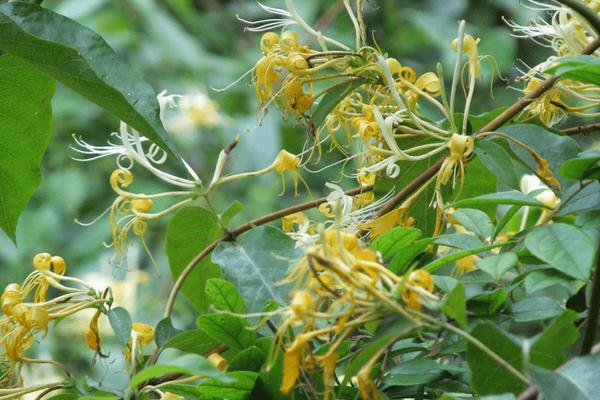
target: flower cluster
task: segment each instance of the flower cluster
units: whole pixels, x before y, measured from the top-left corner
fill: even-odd
[[[293,292],[289,306],[278,311],[282,319],[277,333],[278,343],[288,338],[290,327],[295,333],[293,340],[285,345],[282,392],[289,393],[294,387],[302,369],[323,368],[323,383],[326,388],[325,398],[331,395],[334,373],[338,359],[339,348],[349,336],[369,322],[379,321],[389,315],[386,303],[400,301],[404,304],[403,315],[412,320],[417,320],[423,304],[429,304],[438,299],[433,293],[433,279],[426,270],[415,270],[403,276],[396,275],[383,264],[378,253],[366,247],[357,235],[341,229],[332,228],[319,232],[319,241],[306,248],[304,255],[284,282],[293,283]],[[371,366],[357,374],[364,379],[358,384],[364,399],[368,399],[370,380],[369,376]],[[296,221],[302,224],[302,218]]]
[[[532,0],[527,0],[531,9],[550,14],[549,22],[539,17],[528,26],[522,26],[510,20],[508,24],[514,31],[517,37],[528,38],[552,50],[554,54],[545,61],[524,71],[521,79],[525,82],[524,95],[529,95],[540,86],[543,80],[549,76],[545,71],[552,66],[562,57],[580,55],[585,48],[598,36],[583,17],[566,6]],[[526,110],[529,116],[538,118],[543,123],[548,126],[556,125],[568,115],[591,118],[598,117],[599,113],[594,111],[600,100],[600,91],[597,86],[566,79],[561,80],[543,95],[536,99]],[[584,0],[584,4],[600,17],[600,3],[596,0]]]
[[[45,337],[50,323],[76,314],[86,309],[98,309],[97,315],[105,311],[105,305],[110,301],[105,294],[101,294],[81,280],[66,275],[67,267],[64,258],[46,253],[39,253],[33,259],[34,271],[28,275],[21,284],[11,283],[5,287],[1,297],[2,316],[0,318],[0,359],[3,371],[0,381],[0,386],[12,389],[3,389],[0,393],[19,397],[24,394],[21,372],[24,364],[33,363],[46,363],[63,367],[55,361],[28,358],[25,354],[33,345],[36,334]],[[92,346],[89,333],[85,340],[88,346],[99,352],[99,337]],[[49,299],[48,293],[50,289],[58,293]]]

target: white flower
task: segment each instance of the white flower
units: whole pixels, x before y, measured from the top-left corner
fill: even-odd
[[[178,177],[159,168],[167,159],[167,153],[147,138],[128,126],[125,122],[121,121],[119,132],[111,132],[111,137],[104,146],[94,146],[84,141],[81,136],[73,135],[75,142],[70,148],[84,156],[80,158],[72,157],[78,161],[92,161],[104,157],[116,155],[117,166],[122,169],[130,169],[135,162],[165,182],[175,186],[191,189],[197,186],[201,181],[199,177],[187,163],[182,158],[181,160],[192,179]],[[177,107],[175,99],[182,96],[174,95],[167,95],[165,90],[157,96],[160,108],[160,115],[162,119],[167,107]]]
[[[176,115],[170,118],[165,118],[165,124],[168,131],[176,132],[185,132],[197,127],[213,127],[219,124],[223,120],[218,111],[218,104],[212,100],[204,93],[200,91],[195,91],[186,95],[180,97],[178,104],[178,111]]]

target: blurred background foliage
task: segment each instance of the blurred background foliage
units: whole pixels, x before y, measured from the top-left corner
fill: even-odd
[[[266,17],[254,0],[45,0],[44,5],[95,30],[136,70],[158,91],[181,94],[204,93],[218,106],[218,123],[214,126],[199,125],[171,133],[186,158],[205,180],[209,180],[219,151],[239,133],[242,139],[234,154],[230,171],[241,171],[262,168],[270,163],[281,147],[293,152],[301,151],[306,134],[291,121],[285,121],[272,109],[263,119],[258,111],[253,89],[247,77],[226,91],[218,92],[210,89],[227,86],[249,70],[260,56],[258,42],[261,35],[244,31],[244,25],[235,19],[236,15],[252,20]],[[53,137],[43,164],[42,183],[19,222],[16,247],[0,233],[0,265],[2,269],[2,285],[20,281],[30,272],[32,255],[44,251],[65,257],[71,273],[101,287],[111,285],[119,303],[129,309],[135,320],[155,324],[160,318],[171,284],[171,278],[164,252],[164,241],[168,218],[152,222],[147,239],[159,267],[154,267],[135,237],[131,238],[127,269],[113,270],[109,260],[113,252],[101,244],[111,239],[106,216],[88,227],[77,225],[74,220],[91,221],[110,205],[115,196],[108,184],[108,177],[115,166],[113,157],[85,163],[72,160],[76,154],[70,148],[73,133],[99,146],[117,129],[119,121],[72,91],[59,86],[53,102]],[[522,62],[533,66],[548,56],[542,47],[512,38],[501,17],[526,22],[535,14],[513,0],[367,0],[365,19],[376,43],[389,54],[420,73],[434,70],[439,60],[449,72],[454,58],[449,42],[456,36],[457,21],[463,18],[468,21],[468,32],[481,38],[480,52],[494,57],[503,80],[496,75],[491,96],[490,66],[486,72],[486,82],[480,85],[473,107],[477,114],[509,103],[519,96],[515,66]],[[294,200],[290,189],[280,198],[280,178],[273,174],[223,188],[213,201],[220,212],[236,199],[245,206],[234,222],[244,222],[250,218],[320,194],[325,180],[340,180],[333,168],[325,173],[306,176],[313,194],[301,189],[301,199]],[[83,339],[89,319],[60,323],[48,339],[37,347],[38,355],[59,360],[82,371],[90,371],[90,380],[118,386],[121,357],[113,352],[106,360],[94,360],[91,352],[85,348]],[[340,0],[296,0],[297,7],[307,21],[342,42],[353,43],[353,31]],[[191,308],[181,296],[175,313],[178,328],[193,327],[195,318]],[[148,193],[166,189],[139,170],[134,185],[139,192]],[[356,184],[346,179],[341,185],[349,189]],[[276,1],[264,1],[267,5],[282,6]]]

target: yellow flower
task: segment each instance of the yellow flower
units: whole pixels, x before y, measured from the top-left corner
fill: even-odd
[[[306,183],[298,173],[297,168],[300,162],[299,157],[282,149],[278,154],[273,164],[272,165],[276,173],[281,176],[282,184],[282,189],[281,196],[285,191],[285,172],[289,172],[292,176],[294,184],[294,192],[295,196],[298,196],[298,182],[300,178],[307,187]]]
[[[299,225],[303,225],[307,223],[308,219],[303,212],[298,212],[288,215],[284,216],[282,219],[282,228],[284,232],[291,232],[294,230],[294,226]]]
[[[133,322],[132,327],[131,336],[142,346],[146,345],[153,341],[155,336],[153,327],[147,324],[139,322]]]
[[[300,374],[301,358],[301,354],[304,348],[313,335],[308,334],[300,334],[295,339],[290,346],[285,349],[283,371],[283,380],[279,390],[286,395],[288,393],[293,389]]]
[[[477,269],[475,262],[479,261],[480,257],[476,255],[470,255],[460,259],[456,261],[456,265],[455,274],[457,276],[462,276],[466,272],[471,272]]]
[[[530,115],[538,117],[539,119],[544,125],[549,126],[556,124],[565,114],[565,110],[566,106],[562,99],[566,94],[556,86],[551,88],[528,105],[527,110]],[[524,96],[528,96],[541,85],[541,80],[533,78],[527,84],[523,92]]]
[[[414,220],[410,217],[406,217],[407,208],[397,208],[374,220],[360,226],[365,229],[370,229],[370,236],[374,239],[380,236],[395,227],[400,225],[405,226],[411,226]]]
[[[97,353],[100,353],[100,339],[98,327],[98,321],[101,314],[100,309],[94,315],[91,320],[89,326],[86,336],[85,341],[86,346]]]

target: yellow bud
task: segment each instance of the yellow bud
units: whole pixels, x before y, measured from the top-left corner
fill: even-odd
[[[52,256],[51,258],[51,262],[53,269],[53,270],[56,274],[63,275],[66,271],[67,268],[65,260],[62,257],[58,256]]]
[[[132,336],[135,335],[137,342],[143,346],[153,341],[154,339],[154,331],[153,327],[144,323],[136,322],[132,324]]]
[[[133,210],[137,212],[144,213],[145,213],[151,210],[153,206],[153,202],[151,199],[139,198],[138,199],[134,199],[131,201],[132,207]]]
[[[211,353],[207,358],[210,363],[214,366],[221,371],[226,371],[228,367],[228,364],[226,360],[218,353]]]
[[[393,76],[394,75],[398,75],[401,73],[402,67],[402,66],[398,60],[390,57],[386,59],[386,64]]]
[[[440,81],[438,77],[435,73],[431,72],[427,72],[419,77],[416,81],[415,84],[418,88],[434,96],[438,96],[441,92],[441,85]]]
[[[279,36],[277,33],[273,32],[268,32],[262,35],[260,42],[260,46],[261,50],[265,53],[269,52],[279,41]]]
[[[280,45],[281,49],[285,52],[288,53],[297,49],[298,45],[298,33],[294,31],[286,31],[281,34]]]
[[[480,41],[479,37],[478,39],[472,38],[474,37],[468,34],[463,37],[463,43],[462,47],[463,47],[462,51],[466,53],[477,49],[477,45],[478,45]],[[458,39],[454,39],[451,44],[452,48],[452,49],[455,53],[457,50],[458,43]]]
[[[550,208],[554,208],[559,204],[560,200],[554,193],[552,190],[548,189],[543,191],[534,197],[537,199],[537,200],[546,206]]]
[[[297,52],[292,52],[288,55],[287,62],[287,66],[290,71],[296,73],[304,73],[309,67],[308,61],[306,59],[303,55]]]
[[[48,253],[39,253],[34,256],[33,260],[33,264],[36,269],[41,270],[47,270],[50,268],[51,264],[51,258],[52,256]]]
[[[20,292],[21,288],[19,284],[13,283],[7,285],[1,297],[1,306],[2,312],[6,315],[11,315],[13,309],[15,305],[19,304],[22,300],[20,296]]]
[[[307,293],[303,291],[296,291],[292,299],[291,303],[291,307],[296,317],[302,318],[308,313],[312,310],[313,300],[311,296]]]

